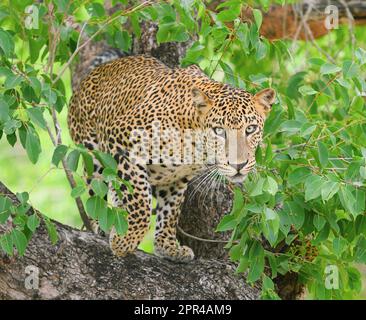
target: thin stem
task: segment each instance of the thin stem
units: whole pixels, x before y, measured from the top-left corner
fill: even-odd
[[[56,137],[53,133],[51,129],[47,123],[47,131],[54,146],[56,147],[62,144],[61,129],[57,116],[57,113],[54,105],[50,105],[51,113],[56,135]],[[53,37],[52,35],[49,36],[50,42],[50,48],[54,49],[50,51],[49,64],[48,68],[51,80],[53,76],[53,69],[54,57],[56,50],[58,40],[57,36]],[[88,229],[86,230],[93,231],[88,217],[85,211],[81,198],[77,197],[75,200],[79,213],[84,225]],[[73,176],[72,172],[68,169],[67,164],[65,158],[61,161],[67,179],[72,189],[74,189],[77,185]],[[57,34],[58,31],[56,31],[54,26],[53,19],[51,14],[49,14],[49,31],[51,34],[51,30]]]
[[[122,12],[118,15],[114,17],[107,20],[101,27],[98,31],[97,31],[90,37],[81,45],[76,48],[76,49],[70,57],[66,64],[63,67],[58,75],[52,82],[54,84],[59,80],[70,65],[78,53],[87,45],[97,36],[110,24],[121,17],[121,16],[125,16],[135,12],[153,3],[150,1],[146,1],[141,4],[131,9],[124,12]]]

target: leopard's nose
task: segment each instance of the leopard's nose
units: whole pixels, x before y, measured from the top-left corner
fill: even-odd
[[[245,160],[247,161],[237,164],[232,164],[232,167],[238,171],[238,172],[246,166],[248,162],[248,160]]]

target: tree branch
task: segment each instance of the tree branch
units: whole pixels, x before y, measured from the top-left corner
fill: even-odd
[[[188,264],[177,264],[139,251],[124,258],[113,257],[106,239],[86,232],[79,231],[54,221],[59,236],[59,240],[56,245],[52,245],[48,238],[47,231],[43,223],[39,228],[31,240],[23,257],[10,257],[0,252],[0,299],[174,299],[237,299],[248,300],[259,299],[259,288],[247,285],[242,276],[235,275],[235,266],[227,261],[208,260],[198,259]],[[39,268],[39,289],[26,289],[25,282],[27,278],[26,270],[27,266],[33,266]],[[14,204],[18,204],[16,196],[12,193],[0,182],[0,193],[8,196]],[[0,234],[6,232],[6,225],[0,225]]]

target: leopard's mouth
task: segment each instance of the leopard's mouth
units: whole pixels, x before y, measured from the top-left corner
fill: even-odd
[[[228,181],[229,181],[235,184],[242,184],[246,178],[247,176],[247,174],[244,174],[238,173],[233,176],[227,176]]]

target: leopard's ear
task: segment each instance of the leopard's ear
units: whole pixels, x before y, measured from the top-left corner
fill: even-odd
[[[273,89],[269,88],[267,88],[255,94],[254,98],[257,111],[265,117],[266,117],[271,110],[272,106],[275,101],[276,97],[276,93]]]
[[[195,87],[193,87],[191,91],[192,96],[192,100],[193,104],[199,113],[202,114],[206,113],[211,106],[212,106],[212,102],[210,98],[203,92],[199,89]]]

